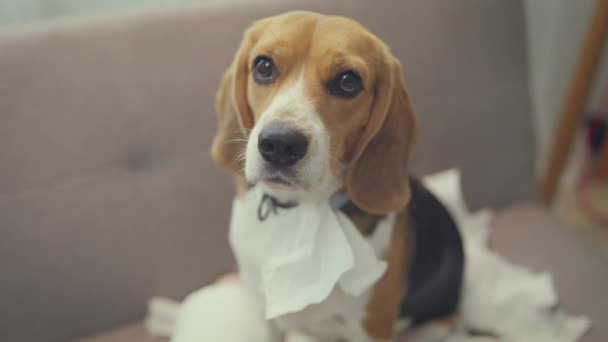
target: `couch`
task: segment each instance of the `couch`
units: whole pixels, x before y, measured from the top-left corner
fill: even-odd
[[[179,299],[234,267],[226,239],[233,185],[230,176],[213,165],[208,152],[215,127],[213,100],[218,81],[239,43],[242,32],[254,19],[292,9],[306,9],[355,17],[386,41],[402,63],[413,101],[419,115],[420,137],[411,168],[419,176],[451,167],[461,168],[466,199],[471,208],[491,207],[499,212],[493,223],[492,246],[518,263],[552,271],[563,303],[570,312],[591,315],[595,326],[584,342],[599,342],[608,340],[608,310],[602,290],[608,288],[608,261],[535,202],[534,141],[528,87],[524,13],[521,1],[485,0],[443,1],[439,0],[329,1],[230,0],[187,7],[93,16],[0,29],[0,340],[26,342],[81,341],[163,341],[148,336],[141,322],[150,296],[165,296]]]

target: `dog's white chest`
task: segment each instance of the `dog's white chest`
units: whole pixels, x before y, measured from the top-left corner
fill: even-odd
[[[378,257],[388,245],[394,221],[394,215],[390,215],[380,222],[375,234],[368,241],[362,236],[346,216],[330,208],[328,203],[300,203],[297,207],[288,209],[272,207],[272,203],[259,204],[267,199],[261,190],[254,188],[243,198],[234,201],[230,233],[230,243],[237,260],[241,277],[246,286],[259,294],[265,310],[266,318],[275,320],[278,326],[285,330],[296,330],[315,337],[322,341],[343,338],[356,342],[368,340],[360,324],[364,319],[368,293],[386,269],[386,263]]]

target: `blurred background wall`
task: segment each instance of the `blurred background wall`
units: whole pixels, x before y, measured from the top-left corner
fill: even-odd
[[[594,0],[524,0],[527,22],[530,88],[537,138],[537,168],[540,172],[545,161],[552,132],[562,104],[562,99],[575,64],[579,49],[593,5]],[[221,3],[223,0],[0,0],[0,25],[17,25],[86,14],[108,13],[145,8],[156,8],[189,4]],[[597,84],[594,88],[593,96],[589,104],[589,113],[606,104],[606,84]],[[608,84],[608,57],[604,56],[599,79]]]
[[[9,24],[17,24],[68,16],[101,12],[108,12],[126,10],[137,8],[168,6],[191,3],[216,2],[222,0],[0,0],[0,24],[4,25]]]
[[[547,156],[551,135],[562,105],[562,101],[575,65],[582,41],[595,0],[525,0],[525,8],[527,20],[529,70],[532,111],[535,116],[538,154],[538,165],[537,169],[541,170]],[[606,92],[608,84],[608,55],[605,51],[597,83],[594,88],[588,106],[588,114],[597,111],[601,107],[605,108],[608,101]]]

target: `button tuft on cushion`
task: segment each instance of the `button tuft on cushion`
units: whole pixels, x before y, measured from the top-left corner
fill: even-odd
[[[135,148],[130,148],[126,155],[125,160],[128,169],[135,171],[140,171],[146,168],[149,168],[153,163],[159,159],[159,155],[156,153],[151,151],[145,147],[133,147]]]

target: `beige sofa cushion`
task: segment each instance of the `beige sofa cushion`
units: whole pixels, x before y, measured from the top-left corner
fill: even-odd
[[[355,17],[379,35],[402,61],[420,121],[421,132],[414,169],[421,173],[457,166],[462,169],[468,203],[501,206],[529,196],[533,190],[531,123],[528,108],[523,11],[521,1],[477,0],[450,3],[443,0],[384,0],[381,6],[371,1],[333,0],[262,0],[218,2],[208,6],[89,19],[38,26],[19,31],[8,29],[0,31],[0,298],[0,336],[7,341],[66,341],[142,318],[147,298],[157,295],[179,298],[231,268],[233,263],[226,241],[232,191],[231,178],[212,164],[208,151],[215,127],[213,99],[219,77],[231,60],[243,31],[254,19],[293,9],[309,9]]]
[[[494,249],[515,263],[528,266],[538,271],[550,271],[554,278],[562,306],[573,314],[590,316],[593,322],[592,330],[580,342],[605,342],[608,338],[608,308],[602,295],[602,290],[608,288],[608,259],[575,235],[569,229],[558,222],[543,209],[534,205],[521,205],[498,213],[492,223],[491,244]],[[80,341],[82,342],[165,342],[162,338],[153,339],[140,322],[107,333]]]
[[[585,336],[581,342],[608,342],[608,307],[604,293],[608,286],[608,258],[595,247],[558,221],[544,209],[535,205],[521,205],[501,212],[495,217],[490,243],[493,248],[515,263],[528,266],[537,271],[549,271],[553,276],[561,305],[571,314],[586,315],[592,319],[592,328],[589,334]]]
[[[110,331],[78,340],[77,342],[167,342],[169,338],[151,336],[147,331],[145,325],[141,322],[136,322]]]

